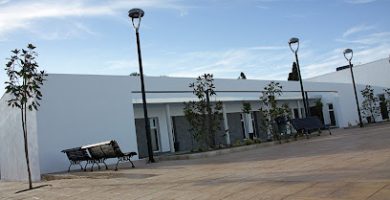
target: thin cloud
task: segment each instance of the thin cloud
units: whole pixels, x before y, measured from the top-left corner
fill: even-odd
[[[353,63],[357,65],[374,61],[383,58],[387,57],[390,52],[390,32],[378,32],[374,33],[371,33],[357,37],[353,39],[348,40],[344,39],[338,39],[335,41],[341,42],[341,45],[350,48],[354,49],[354,54]],[[331,72],[335,71],[336,67],[342,66],[347,64],[344,58],[342,53],[344,49],[342,48],[338,48],[325,53],[321,56],[317,57],[312,63],[314,63],[304,67],[304,76],[308,77],[312,77]]]
[[[62,20],[60,25],[52,25],[51,30],[51,31],[44,30],[44,28],[39,26],[36,26],[29,28],[30,32],[31,32],[36,35],[36,37],[46,40],[64,40],[76,38],[84,38],[92,36],[97,36],[101,35],[99,33],[92,30],[86,25],[80,22],[69,22]]]
[[[361,36],[351,39],[337,39],[336,41],[353,44],[368,45],[379,45],[385,43],[389,43],[390,41],[390,32],[376,32],[378,33],[373,33],[366,35]]]
[[[288,49],[287,45],[285,46],[261,46],[251,47],[248,49],[253,50],[279,50]]]
[[[362,32],[371,30],[375,28],[374,26],[360,25],[358,26],[356,26],[349,29],[343,33],[343,36],[344,38],[354,34]]]
[[[247,73],[247,77],[261,79],[267,79],[273,74],[275,79],[287,79],[287,75],[291,67],[291,52],[289,52],[288,47],[274,46],[257,46],[253,47],[250,47],[217,51],[193,52],[182,54],[173,55],[175,61],[173,62],[168,61],[168,69],[174,69],[167,73],[170,76],[175,76],[194,77],[203,73],[213,73],[216,77],[227,78],[238,77],[241,72]],[[274,56],[275,52],[279,56]],[[285,74],[280,77],[280,73]]]
[[[0,5],[6,4],[11,0],[0,0]]]
[[[256,7],[260,9],[267,10],[271,8],[269,6],[257,5]]]
[[[291,71],[291,64],[294,60],[288,47],[276,46],[257,46],[221,51],[193,52],[185,54],[181,54],[177,53],[172,55],[176,61],[166,60],[171,70],[167,75],[174,76],[194,77],[203,73],[214,73],[215,77],[228,78],[236,78],[242,70],[250,78],[270,80],[286,80],[289,72]],[[364,35],[348,40],[336,40],[343,46],[323,52],[319,52],[311,48],[309,42],[302,44],[302,50],[299,55],[301,62],[301,72],[304,79],[335,71],[336,67],[346,65],[346,61],[343,55],[344,46],[354,49],[354,57],[353,61],[356,65],[369,62],[387,57],[390,52],[390,32],[377,32]]]
[[[349,0],[345,1],[345,2],[353,4],[365,4],[374,2],[377,0]]]
[[[97,1],[79,0],[68,0],[46,1],[31,0],[29,1],[25,0],[14,3],[6,1],[1,1],[2,5],[0,8],[0,39],[10,33],[17,30],[23,29],[27,30],[32,27],[39,21],[45,19],[59,19],[83,17],[106,16],[112,16],[118,14],[123,8],[134,7],[151,8],[172,9],[180,11],[181,15],[183,15],[187,12],[185,7],[180,5],[179,0],[169,0],[165,1],[157,0],[150,0],[146,1],[140,0],[125,1],[125,0],[110,1],[102,3]]]

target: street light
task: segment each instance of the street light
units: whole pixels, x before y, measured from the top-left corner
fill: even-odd
[[[144,12],[143,10],[138,8],[134,8],[134,9],[129,10],[128,15],[131,18],[134,29],[135,29],[137,42],[138,57],[140,76],[141,84],[141,88],[143,104],[144,117],[146,134],[148,151],[149,161],[150,162],[155,162],[154,158],[153,157],[153,151],[151,141],[151,135],[150,124],[148,116],[146,99],[145,88],[143,71],[140,44],[139,33],[139,29],[142,17],[144,16]]]
[[[343,53],[344,55],[344,56],[349,63],[350,72],[351,72],[352,81],[354,92],[356,104],[359,118],[359,126],[362,127],[363,127],[363,125],[361,115],[359,104],[358,98],[356,90],[355,80],[354,78],[353,67],[351,63],[351,61],[353,57],[353,50],[348,48],[349,49],[345,49]]]
[[[295,37],[294,37],[290,39],[288,43],[291,50],[295,55],[297,69],[298,73],[298,77],[300,82],[301,91],[303,103],[304,105],[305,117],[308,117],[307,100],[306,101],[303,85],[301,75],[299,62],[298,57],[298,53],[297,55],[299,48],[299,39]]]

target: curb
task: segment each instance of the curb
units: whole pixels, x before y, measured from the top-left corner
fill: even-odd
[[[230,154],[230,153],[246,151],[262,147],[266,147],[271,146],[278,145],[280,144],[274,144],[274,142],[268,142],[266,143],[254,144],[250,145],[235,147],[233,147],[225,149],[221,149],[212,151],[195,153],[183,154],[179,155],[175,155],[159,156],[155,158],[159,161],[164,161],[181,160],[185,160],[196,159],[212,157],[220,155]]]

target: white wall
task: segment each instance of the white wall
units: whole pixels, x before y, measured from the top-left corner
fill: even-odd
[[[8,95],[4,95],[0,102],[0,115],[1,113],[0,122],[0,162],[1,180],[14,181],[28,181],[26,160],[25,157],[23,131],[21,121],[21,114],[19,108],[13,108],[8,106],[7,101],[9,97]],[[31,173],[33,182],[40,180],[39,161],[37,139],[36,111],[29,111],[27,117],[28,138],[29,156]]]
[[[134,123],[133,110],[131,91],[132,86],[130,77],[107,76],[67,75],[60,75],[50,74],[43,88],[43,99],[41,103],[41,107],[38,113],[38,138],[41,172],[44,173],[67,170],[69,163],[65,154],[59,151],[65,149],[113,139],[118,141],[122,151],[137,151],[137,142]]]
[[[377,86],[388,88],[390,88],[390,79],[388,78],[390,73],[390,63],[388,58],[382,59],[372,62],[360,65],[357,65],[353,67],[355,82],[358,84]],[[352,81],[351,76],[350,69],[345,69],[340,71],[336,71],[331,73],[310,78],[304,81],[322,82],[345,83],[351,83]]]

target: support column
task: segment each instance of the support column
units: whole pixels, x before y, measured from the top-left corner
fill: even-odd
[[[301,107],[300,102],[301,101],[297,100],[297,104],[298,110],[299,118],[303,118],[303,113],[301,111]]]
[[[225,104],[223,104],[222,107],[223,117],[224,125],[225,135],[226,143],[227,145],[231,145],[230,136],[228,121],[226,110]]]
[[[249,113],[244,113],[244,117],[245,131],[245,136],[248,140],[250,138],[250,134],[254,132],[253,129],[251,114]]]
[[[170,150],[172,153],[175,152],[173,135],[172,122],[170,111],[170,105],[168,104],[166,104],[165,108],[166,118],[167,128],[168,136],[169,140]]]

